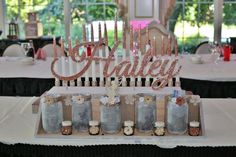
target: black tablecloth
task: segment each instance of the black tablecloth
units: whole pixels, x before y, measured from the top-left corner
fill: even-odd
[[[194,95],[195,94],[199,95],[203,98],[236,98],[236,81],[225,81],[227,82],[219,81],[206,81],[202,80],[186,79],[180,79],[181,81],[181,88],[186,90],[188,91],[192,91]]]
[[[183,147],[183,146],[170,149],[164,149],[157,146],[149,145],[110,145],[88,146],[81,147],[63,146],[52,146],[32,145],[22,144],[8,145],[0,143],[0,156],[3,157],[207,157],[205,156],[214,157],[234,157],[236,153],[236,147]]]
[[[0,95],[3,96],[38,96],[42,95],[45,91],[47,91],[53,87],[55,82],[54,79],[42,79],[36,78],[38,79],[26,78],[0,78]]]
[[[21,78],[0,78],[0,95],[3,96],[39,96],[50,89],[54,86],[54,79],[47,79]],[[230,97],[232,98],[236,98],[236,81],[234,82],[228,82],[212,81],[208,81],[189,79],[185,79],[181,78],[181,88],[188,91],[192,91],[193,93],[194,94],[199,95],[203,98],[226,98]],[[128,86],[129,84],[129,80],[127,80],[128,82]],[[142,80],[143,82],[143,86],[144,84],[144,80]]]

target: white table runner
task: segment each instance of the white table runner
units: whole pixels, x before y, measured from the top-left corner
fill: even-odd
[[[232,55],[231,60],[230,62],[219,61],[217,65],[213,62],[209,62],[210,55],[202,55],[204,61],[206,62],[202,64],[195,64],[190,61],[190,58],[194,55],[186,55],[182,57],[180,57],[180,65],[182,65],[182,68],[179,76],[183,78],[196,79],[201,80],[224,81],[236,81],[236,69],[235,71],[236,63],[236,55]],[[19,58],[9,57],[8,58],[4,57],[0,57],[0,78],[13,78],[17,77],[30,78],[53,78],[53,76],[50,69],[53,58],[47,57],[47,61],[40,60],[36,60],[35,64],[33,65],[22,65]],[[96,66],[97,70],[95,71],[99,72],[99,66]],[[99,73],[97,73],[96,76],[99,77]],[[91,68],[90,70],[90,78],[91,76]],[[67,72],[69,71],[68,69]]]
[[[157,145],[161,147],[165,147],[170,148],[177,146],[236,146],[236,113],[235,115],[236,107],[236,99],[202,99],[203,105],[203,110],[205,121],[205,128],[206,136],[202,138],[191,138],[187,140],[176,137],[177,138],[168,138],[164,137],[156,138],[154,137],[150,139],[145,138],[140,138],[136,139],[132,137],[126,137],[122,138],[116,137],[103,137],[98,138],[94,137],[89,139],[72,139],[68,137],[70,136],[65,136],[65,139],[39,139],[34,137],[34,135],[36,120],[37,115],[33,115],[31,112],[31,106],[32,102],[36,100],[36,97],[0,97],[0,103],[1,101],[0,110],[0,142],[8,144],[14,144],[19,143],[30,144],[53,145],[70,145],[75,146],[92,145],[115,144],[146,144]]]

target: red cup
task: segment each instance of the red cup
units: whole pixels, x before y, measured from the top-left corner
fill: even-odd
[[[87,48],[87,56],[91,56],[91,47],[89,45]]]
[[[230,56],[232,48],[230,45],[226,44],[223,49],[224,51],[224,61],[230,61]]]

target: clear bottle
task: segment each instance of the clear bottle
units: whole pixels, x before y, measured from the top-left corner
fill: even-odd
[[[63,115],[62,102],[60,101],[59,100],[57,96],[53,95],[46,95],[42,97],[40,101],[42,108],[42,125],[44,130],[48,133],[56,133],[60,132],[61,124],[63,120]]]
[[[34,58],[35,56],[35,51],[34,47],[33,42],[32,40],[29,40],[29,48],[27,54],[28,57],[30,57]]]
[[[139,132],[149,132],[153,130],[153,127],[156,120],[156,95],[152,94],[141,93],[136,95],[137,98],[135,102],[135,114],[136,128],[137,128]]]
[[[88,132],[89,122],[92,118],[92,114],[91,99],[91,95],[75,95],[73,96],[72,97],[72,119],[73,129],[75,129],[77,131],[84,132]]]
[[[174,134],[183,134],[187,131],[188,127],[188,105],[185,99],[185,91],[181,91],[175,90],[173,95],[169,97],[169,98],[167,106],[167,129],[169,133]]]
[[[100,100],[100,110],[101,128],[104,133],[116,133],[120,131],[122,126],[121,121],[121,113],[119,96],[115,96],[117,97],[114,99],[118,100],[111,104],[109,102],[103,101]],[[109,98],[105,96],[100,99],[107,99]]]

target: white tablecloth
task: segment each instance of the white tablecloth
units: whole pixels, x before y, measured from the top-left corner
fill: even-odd
[[[25,65],[21,63],[22,58],[14,57],[0,57],[0,78],[14,78],[18,77],[23,78],[53,78],[53,76],[50,69],[53,58],[47,57],[46,61],[42,60],[36,60],[34,64],[32,65]]]
[[[236,63],[236,55],[232,55],[231,60],[230,62],[219,61],[216,65],[213,61],[209,62],[210,55],[202,55],[203,59],[205,62],[202,64],[195,64],[190,61],[190,58],[194,55],[185,55],[180,57],[180,65],[182,65],[182,68],[179,76],[183,78],[196,79],[201,80],[224,81],[236,81],[236,69],[235,71]],[[40,60],[36,60],[34,65],[22,65],[19,58],[18,59],[13,57],[11,57],[11,59],[3,57],[0,57],[0,78],[12,78],[16,77],[33,78],[53,78],[53,76],[50,69],[53,58],[47,57],[47,61]],[[97,73],[96,76],[99,77],[99,67],[97,64],[96,69]],[[90,78],[92,76],[91,72],[91,68],[89,74]],[[68,73],[69,71],[67,68],[66,72]],[[76,69],[74,66],[74,71],[76,71]],[[67,67],[69,67],[68,64]]]
[[[180,77],[185,78],[201,80],[221,81],[236,81],[236,69],[235,71],[236,65],[236,55],[232,55],[231,57],[231,61],[230,62],[226,62],[222,60],[222,59],[217,62],[217,64],[215,63],[211,60],[211,57],[212,56],[204,54],[206,55],[201,55],[203,59],[203,63],[201,64],[196,64],[192,63],[191,58],[195,55],[185,55],[182,57],[180,57],[180,65],[182,65],[182,68],[180,72]]]
[[[116,137],[112,136],[100,137],[93,136],[90,138],[85,138],[81,139],[77,138],[70,138],[70,136],[63,136],[67,139],[56,139],[58,138],[49,139],[35,138],[34,136],[36,120],[37,115],[31,113],[31,103],[37,99],[34,97],[0,97],[1,104],[0,107],[0,142],[8,144],[22,143],[27,144],[55,145],[72,145],[76,146],[89,145],[116,144],[146,144],[157,145],[161,147],[166,147],[171,148],[177,146],[236,146],[236,113],[235,115],[236,107],[236,99],[202,99],[203,105],[203,110],[205,121],[205,130],[206,134],[205,137],[200,138],[198,137],[180,138],[182,137],[167,138],[166,136],[162,137],[153,137],[149,138],[141,137],[143,138],[127,137]]]

